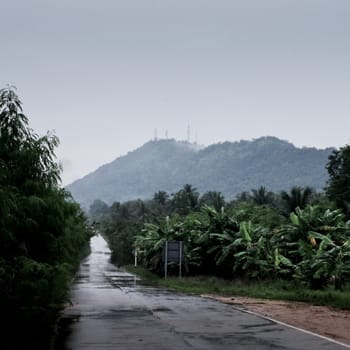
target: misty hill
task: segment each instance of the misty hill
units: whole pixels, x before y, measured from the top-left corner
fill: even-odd
[[[110,204],[115,201],[123,201],[139,198],[144,199],[151,198],[156,191],[161,190],[171,193],[178,191],[186,183],[192,184],[201,193],[211,190],[221,191],[228,200],[243,191],[248,191],[262,185],[273,191],[287,190],[294,186],[310,186],[320,191],[324,187],[328,177],[325,166],[332,149],[298,148],[292,144],[274,137],[263,137],[252,141],[226,142],[216,144],[203,148],[193,144],[171,140],[150,141],[134,151],[116,159],[112,162],[102,166],[95,171],[76,181],[67,187],[77,201],[87,208],[96,199],[100,199]]]

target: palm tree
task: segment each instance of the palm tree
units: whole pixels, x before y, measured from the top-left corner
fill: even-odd
[[[159,191],[155,193],[154,192],[153,201],[156,203],[161,206],[164,206],[168,200],[169,199],[169,195],[164,191]]]
[[[225,201],[224,196],[220,193],[222,192],[212,191],[207,191],[200,199],[200,204],[201,206],[205,204],[213,207],[216,211],[220,211],[225,205]]]
[[[268,191],[264,186],[261,186],[257,189],[253,189],[252,192],[252,199],[255,204],[262,205],[270,205],[272,204],[274,199],[274,195],[273,192]]]
[[[186,215],[193,211],[194,211],[198,208],[198,204],[199,194],[196,188],[192,187],[192,185],[188,184],[186,184],[181,190],[174,194],[174,196],[172,200],[172,206],[175,212],[181,215]]]
[[[342,209],[349,219],[350,217],[350,151],[350,145],[346,145],[338,150],[334,150],[329,157],[329,161],[326,166],[327,170],[329,174],[329,179],[327,183],[326,193],[330,199],[335,201],[338,207]]]
[[[292,188],[289,193],[285,191],[282,191],[280,195],[287,213],[295,212],[296,208],[299,207],[300,209],[304,209],[310,202],[313,194],[314,194],[314,190],[310,187],[308,187],[308,186],[304,188],[300,187],[292,187]]]

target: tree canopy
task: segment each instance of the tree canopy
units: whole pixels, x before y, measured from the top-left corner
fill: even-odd
[[[326,167],[328,171],[329,175],[329,179],[327,183],[326,191],[330,199],[334,200],[338,206],[343,209],[347,216],[350,216],[350,145],[346,145],[338,150],[334,150],[329,157],[329,160]]]
[[[64,299],[70,277],[81,257],[86,254],[91,233],[79,205],[75,203],[69,193],[60,187],[60,165],[56,162],[55,150],[59,143],[58,138],[50,132],[43,136],[37,135],[29,126],[29,121],[23,112],[21,103],[13,88],[0,89],[0,293],[1,323],[5,327],[2,331],[8,338],[2,340],[2,346],[16,349],[20,341],[22,348],[44,348],[40,343],[42,336],[56,316],[57,311]],[[16,335],[19,331],[23,336],[20,340]]]

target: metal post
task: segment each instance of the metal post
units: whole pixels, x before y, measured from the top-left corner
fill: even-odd
[[[180,241],[179,244],[179,276],[181,279],[182,275],[182,257],[183,245],[183,241]]]
[[[167,273],[168,257],[168,241],[165,242],[165,247],[164,262],[165,266],[164,264],[165,280],[167,277]]]
[[[137,249],[135,249],[134,254],[134,266],[137,267],[137,262],[138,254]]]

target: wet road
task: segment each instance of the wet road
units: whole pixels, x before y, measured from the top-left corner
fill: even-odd
[[[101,236],[94,236],[92,240],[92,253],[82,264],[71,292],[72,305],[65,310],[61,325],[65,325],[62,329],[56,350],[129,349],[157,350],[218,349],[223,350],[230,349],[250,349],[329,350],[346,349],[341,346],[320,338],[280,325],[268,320],[236,310],[231,306],[207,299],[175,293],[140,284],[134,275],[121,271],[109,262],[110,252],[106,243]]]

